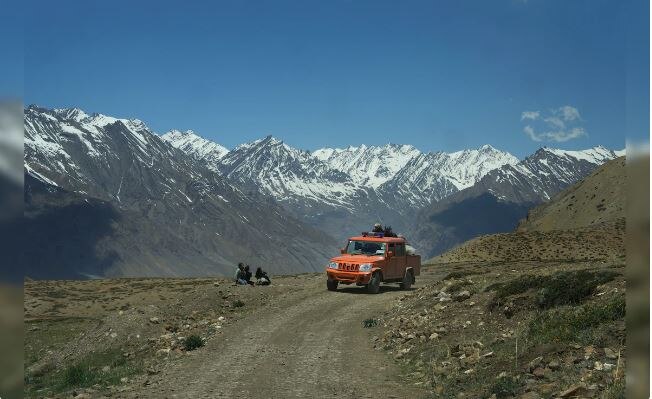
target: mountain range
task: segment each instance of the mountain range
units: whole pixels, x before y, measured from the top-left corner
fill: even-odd
[[[435,255],[474,235],[511,230],[533,205],[541,203],[587,175],[599,165],[621,154],[601,147],[576,152],[544,148],[522,160],[488,145],[456,152],[422,152],[413,146],[394,144],[341,148],[324,148],[313,151],[299,150],[271,136],[237,146],[232,151],[191,131],[174,130],[159,136],[138,119],[120,119],[98,114],[90,115],[79,109],[49,109],[31,105],[25,109],[25,161],[27,214],[37,226],[41,215],[59,212],[68,205],[110,208],[105,235],[97,238],[96,253],[101,246],[105,259],[95,261],[94,267],[73,267],[81,275],[193,275],[229,272],[237,258],[260,264],[278,273],[319,269],[346,236],[365,230],[378,221],[406,234],[426,256]],[[67,269],[69,254],[61,257],[60,268]]]

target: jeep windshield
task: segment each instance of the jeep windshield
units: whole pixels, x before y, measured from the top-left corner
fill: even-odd
[[[357,254],[368,255],[384,255],[385,253],[386,243],[379,242],[359,241],[355,240],[351,240],[348,244],[346,252],[353,255]]]

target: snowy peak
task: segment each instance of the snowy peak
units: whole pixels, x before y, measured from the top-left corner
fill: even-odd
[[[335,169],[348,174],[358,184],[376,188],[391,178],[412,159],[422,152],[410,145],[387,144],[383,146],[368,146],[364,145],[356,147],[351,146],[345,149],[339,149],[323,148],[312,152],[312,156],[327,163]]]
[[[588,149],[574,151],[548,148],[547,146],[539,150],[560,157],[573,158],[579,160],[583,160],[594,164],[599,165],[624,154],[610,150],[602,146],[598,146]]]
[[[227,154],[230,150],[219,144],[205,139],[196,134],[191,130],[187,130],[183,132],[176,130],[171,130],[160,137],[164,140],[168,142],[173,146],[181,150],[197,159],[205,160],[209,163],[219,160]]]

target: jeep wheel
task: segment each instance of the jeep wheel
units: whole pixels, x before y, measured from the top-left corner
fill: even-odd
[[[401,289],[405,290],[409,290],[414,280],[414,278],[411,270],[407,270],[404,276],[403,281],[399,284]]]
[[[375,294],[379,293],[380,289],[381,276],[379,272],[374,272],[369,282],[366,287],[368,293]]]
[[[336,291],[336,290],[338,286],[338,282],[337,280],[327,279],[327,289],[330,291]]]

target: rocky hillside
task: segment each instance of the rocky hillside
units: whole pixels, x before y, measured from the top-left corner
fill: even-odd
[[[565,190],[552,200],[537,207],[528,212],[527,218],[518,225],[518,231],[545,231],[588,227],[625,219],[625,201],[627,176],[626,172],[625,157],[620,157],[601,166],[585,179]]]
[[[550,260],[559,259],[586,260],[590,259],[601,260],[623,258],[625,250],[625,198],[626,174],[624,157],[620,157],[605,164],[578,183],[561,192],[551,200],[528,212],[527,218],[522,220],[516,232],[500,234],[486,235],[473,239],[431,260],[436,263],[442,262],[516,260]]]
[[[420,211],[418,217],[421,222],[409,233],[418,248],[422,249],[427,257],[442,253],[458,244],[477,236],[488,234],[513,231],[519,221],[526,216],[529,209],[548,200],[564,189],[587,176],[606,161],[617,158],[619,153],[599,147],[583,151],[566,151],[543,148],[515,165],[508,164],[489,172],[473,186],[452,194]]]
[[[374,320],[380,328],[376,333],[376,347],[386,351],[402,365],[412,384],[429,387],[433,397],[480,398],[624,398],[626,361],[625,328],[625,263],[548,261],[544,262],[505,262],[472,262],[438,265],[436,270],[441,276],[441,282],[420,287],[400,300],[394,302],[391,310]]]
[[[262,266],[276,273],[318,270],[338,245],[326,234],[305,225],[289,215],[273,201],[250,197],[194,158],[170,145],[155,134],[142,121],[118,119],[99,114],[88,115],[77,109],[52,110],[31,106],[25,110],[26,213],[33,228],[31,250],[41,261],[37,264],[24,265],[32,277],[129,276],[166,276],[220,274],[230,274],[238,260]],[[83,238],[84,246],[78,246],[72,238]]]

